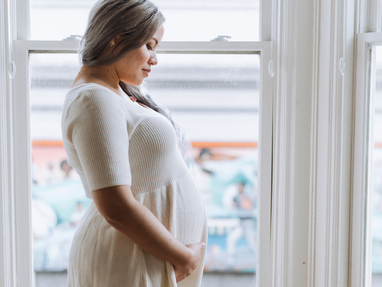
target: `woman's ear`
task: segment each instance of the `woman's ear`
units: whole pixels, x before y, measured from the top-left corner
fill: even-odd
[[[120,34],[116,36],[110,43],[111,47],[113,47],[119,43],[122,39],[122,35]]]

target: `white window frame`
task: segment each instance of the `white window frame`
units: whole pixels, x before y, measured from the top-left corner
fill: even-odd
[[[22,281],[22,286],[29,286],[32,279],[32,234],[30,217],[31,211],[31,150],[30,128],[29,69],[29,53],[77,53],[78,41],[29,41],[21,40],[16,43],[17,64],[18,72],[15,78],[15,110],[15,143],[15,162],[18,178],[15,189],[17,217],[16,223],[19,270],[23,274]],[[271,42],[162,42],[157,53],[180,53],[185,54],[192,53],[204,54],[209,53],[218,54],[260,54],[260,62],[261,72],[259,126],[260,124],[259,147],[259,188],[258,230],[257,275],[258,286],[267,286],[262,281],[267,280],[267,266],[269,266],[270,248],[271,173],[272,131],[272,79],[268,74],[268,64],[270,60]]]
[[[372,217],[372,187],[367,184],[373,182],[373,164],[370,160],[374,149],[373,144],[373,101],[374,95],[370,85],[373,80],[370,72],[372,69],[372,56],[370,45],[377,44],[382,44],[382,33],[363,33],[358,35],[357,44],[357,60],[356,81],[355,104],[354,146],[353,185],[352,220],[351,239],[352,237],[351,255],[352,267],[351,278],[352,286],[371,286],[372,270],[371,261],[372,231],[370,222]]]
[[[14,255],[7,256],[14,265],[12,272],[15,278],[3,282],[5,286],[24,286],[33,286],[32,255],[31,202],[31,150],[30,127],[29,72],[29,53],[75,53],[79,43],[75,41],[29,41],[29,0],[7,0],[11,5],[18,6],[14,11],[13,25],[17,23],[17,41],[15,41],[15,61],[17,72],[12,84],[10,108],[13,114],[10,120],[14,129],[8,133],[12,137],[11,144],[6,147],[0,146],[2,152],[12,149],[12,160],[0,162],[12,162],[12,173],[14,178],[10,192],[11,199],[3,202],[10,202],[14,217],[3,216],[7,221],[8,226],[12,227],[14,242]],[[261,63],[260,108],[259,120],[260,124],[259,147],[259,188],[258,231],[258,247],[256,276],[257,286],[270,286],[271,278],[270,274],[271,262],[271,194],[272,150],[272,129],[273,81],[268,72],[268,65],[271,60],[271,41],[260,41],[258,42],[163,42],[157,53],[219,53],[260,54]],[[261,23],[262,39],[270,40],[271,31],[272,1],[265,1],[260,6],[262,18]],[[3,247],[10,246],[3,243]],[[4,191],[7,187],[2,187]]]

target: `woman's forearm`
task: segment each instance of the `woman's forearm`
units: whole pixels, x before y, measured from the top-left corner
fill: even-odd
[[[116,186],[92,191],[94,201],[99,211],[113,227],[124,234],[141,248],[152,254],[177,266],[186,266],[193,263],[193,255],[192,251],[174,237],[153,214],[151,211],[135,199],[129,186]]]

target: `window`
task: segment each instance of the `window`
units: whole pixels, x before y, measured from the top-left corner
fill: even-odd
[[[360,34],[358,39],[356,104],[354,176],[353,235],[354,241],[357,245],[353,247],[359,258],[359,273],[356,279],[364,286],[379,286],[381,282],[381,254],[380,250],[381,242],[379,234],[380,232],[380,226],[382,222],[380,218],[380,194],[381,166],[380,133],[381,126],[380,119],[381,69],[381,55],[382,33],[367,33],[365,34]]]
[[[201,160],[198,168],[207,178],[211,169],[221,176],[228,176],[224,171],[217,170],[218,162],[222,166],[234,157],[238,172],[232,175],[231,181],[218,181],[214,177],[216,190],[211,189],[211,183],[207,183],[205,195],[210,217],[211,244],[207,266],[213,271],[226,270],[233,267],[242,271],[254,271],[254,261],[267,267],[270,247],[270,211],[272,112],[272,92],[268,66],[270,59],[270,42],[256,42],[259,38],[258,20],[259,4],[254,1],[183,1],[157,1],[167,18],[168,31],[158,53],[161,64],[152,71],[156,74],[146,82],[153,97],[171,110],[174,118],[185,130],[194,147],[195,157]],[[50,195],[54,186],[55,194],[61,192],[70,197],[64,188],[82,188],[72,171],[67,172],[72,179],[63,182],[61,177],[65,174],[65,167],[60,171],[65,156],[61,145],[59,127],[61,102],[78,68],[76,52],[79,37],[67,38],[71,35],[82,34],[85,23],[69,24],[68,19],[86,19],[87,11],[94,1],[82,1],[79,5],[77,1],[53,2],[32,0],[30,13],[31,25],[30,38],[17,42],[17,56],[16,95],[15,99],[17,126],[23,127],[17,130],[17,166],[21,167],[17,191],[19,198],[28,198],[16,202],[20,214],[17,222],[20,241],[20,270],[24,271],[21,285],[30,286],[32,275],[32,259],[36,270],[62,270],[65,266],[65,258],[58,253],[67,248],[76,216],[81,214],[88,203],[86,198],[72,196],[69,208]],[[255,228],[255,221],[245,223],[225,207],[232,204],[235,190],[240,188],[260,191],[252,202],[257,220],[257,240],[244,233],[245,228]],[[238,265],[233,255],[230,262],[217,263],[227,252],[227,243],[235,250],[243,246],[250,251],[247,259]],[[201,29],[175,30],[181,23],[187,28],[187,19],[194,20],[197,14],[201,26],[209,28],[203,33],[194,33]],[[36,218],[43,218],[43,212],[55,213],[56,219],[46,223],[44,228],[36,228]],[[47,241],[53,236],[60,237],[60,245],[51,245],[51,250],[46,251]],[[228,13],[232,16],[232,22],[239,22],[247,29],[226,30],[236,25],[226,21]],[[19,18],[21,29],[26,36],[28,24]],[[252,246],[255,239],[263,247],[254,253]],[[52,226],[66,223],[65,233],[59,233],[65,226],[59,229]],[[212,13],[215,21],[208,20],[202,15]],[[39,241],[47,233],[51,236]],[[34,242],[30,239],[34,232]],[[61,31],[62,26],[69,29]],[[231,231],[231,240],[227,238]],[[45,206],[47,201],[51,208]],[[182,69],[179,73],[179,62]]]
[[[371,47],[372,51],[374,65],[371,71],[371,85],[370,89],[373,90],[370,94],[374,96],[371,112],[374,113],[374,128],[371,132],[371,136],[374,148],[372,152],[372,158],[369,159],[372,161],[372,182],[368,183],[372,186],[372,202],[369,207],[372,209],[371,221],[372,251],[371,257],[372,279],[372,286],[379,286],[382,282],[382,241],[381,234],[382,216],[381,183],[382,179],[381,152],[382,143],[381,136],[381,131],[382,125],[381,121],[382,77],[382,46],[374,45]]]

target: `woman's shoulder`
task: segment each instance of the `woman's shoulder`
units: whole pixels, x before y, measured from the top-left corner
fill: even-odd
[[[68,91],[65,97],[64,106],[64,110],[70,107],[75,103],[79,105],[83,105],[87,103],[91,103],[92,105],[111,106],[117,106],[122,107],[126,100],[119,95],[107,88],[98,84],[92,83],[84,83],[73,87]]]
[[[90,117],[95,115],[100,116],[103,114],[108,115],[120,116],[125,117],[127,113],[128,108],[126,105],[126,100],[109,89],[97,84],[91,83],[84,84],[81,84],[70,89],[67,93],[64,101],[62,119],[65,120],[74,117]]]
[[[113,95],[113,93],[111,90],[100,85],[95,83],[83,83],[73,87],[67,92],[66,97],[67,98],[75,98],[79,96],[87,96],[91,95],[98,96],[106,96]]]

